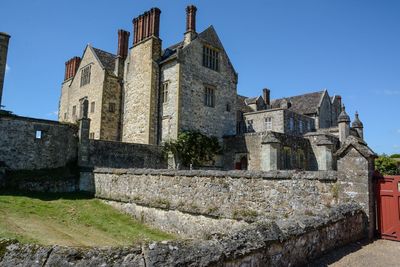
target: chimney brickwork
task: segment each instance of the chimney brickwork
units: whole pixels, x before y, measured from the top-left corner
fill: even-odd
[[[65,64],[65,75],[64,80],[67,80],[75,76],[76,73],[79,67],[79,66],[81,59],[80,57],[73,57],[72,59],[68,60]]]
[[[151,10],[144,13],[138,17],[134,19],[133,20],[133,26],[134,34],[133,43],[134,45],[152,36],[159,38],[160,18],[161,11],[157,8],[152,8]]]
[[[196,30],[196,14],[197,8],[193,5],[189,5],[191,6],[187,6],[186,11],[186,31],[184,35],[184,45],[186,45],[190,43],[197,35]]]

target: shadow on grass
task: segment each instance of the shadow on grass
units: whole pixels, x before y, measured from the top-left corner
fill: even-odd
[[[2,189],[4,190],[0,190],[0,196],[19,196],[33,198],[38,199],[44,201],[49,201],[62,199],[71,200],[92,199],[95,197],[92,193],[84,192],[58,193],[42,192],[41,193],[35,192],[23,192],[10,190],[6,190]]]
[[[373,242],[375,240],[369,241],[370,240],[366,239],[352,243],[349,244],[339,248],[334,249],[321,256],[320,258],[316,259],[309,263],[303,266],[312,267],[323,267],[331,265],[340,260],[344,257],[348,255],[358,251],[364,247],[365,246]]]

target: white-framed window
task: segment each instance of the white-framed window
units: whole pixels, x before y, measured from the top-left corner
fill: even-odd
[[[35,139],[42,139],[42,131],[40,130],[36,130],[35,135]]]
[[[90,83],[91,69],[91,65],[89,65],[85,67],[81,70],[81,80],[80,85],[81,87],[85,85]]]
[[[168,101],[168,90],[169,84],[168,82],[164,82],[162,85],[161,99],[162,103],[167,103]]]
[[[204,91],[204,105],[210,107],[215,107],[215,88],[213,88],[210,86],[205,86]]]
[[[294,121],[293,117],[290,117],[289,120],[289,130],[292,131],[294,130]]]
[[[266,117],[265,120],[265,128],[267,131],[271,131],[272,129],[272,118],[270,117]]]
[[[203,45],[203,66],[211,69],[217,71],[219,71],[219,52],[215,49],[205,45],[204,47]]]

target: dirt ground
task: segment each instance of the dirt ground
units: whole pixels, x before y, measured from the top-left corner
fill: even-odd
[[[387,267],[396,266],[400,266],[400,242],[379,239],[369,243],[365,241],[361,242],[357,242],[336,250],[309,264],[308,266],[322,266],[343,267],[356,266],[369,267],[382,266]]]

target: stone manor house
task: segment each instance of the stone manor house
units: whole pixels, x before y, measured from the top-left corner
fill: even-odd
[[[351,128],[340,95],[330,96],[327,90],[277,99],[271,99],[269,89],[263,89],[261,96],[251,98],[237,95],[237,86],[238,76],[213,26],[209,27],[200,33],[196,32],[196,6],[187,6],[186,29],[182,40],[167,48],[162,49],[162,41],[159,35],[161,10],[153,8],[133,20],[133,45],[129,47],[129,31],[118,30],[118,47],[116,55],[88,45],[84,51],[82,57],[74,57],[66,62],[65,74],[59,106],[59,121],[74,123],[86,114],[90,121],[89,138],[94,139],[157,145],[167,140],[177,138],[178,133],[185,130],[193,130],[218,137],[224,145],[224,155],[218,158],[215,164],[226,169],[330,169],[335,168],[334,155],[348,136],[355,137],[358,143],[363,144],[363,126],[357,114]]]

